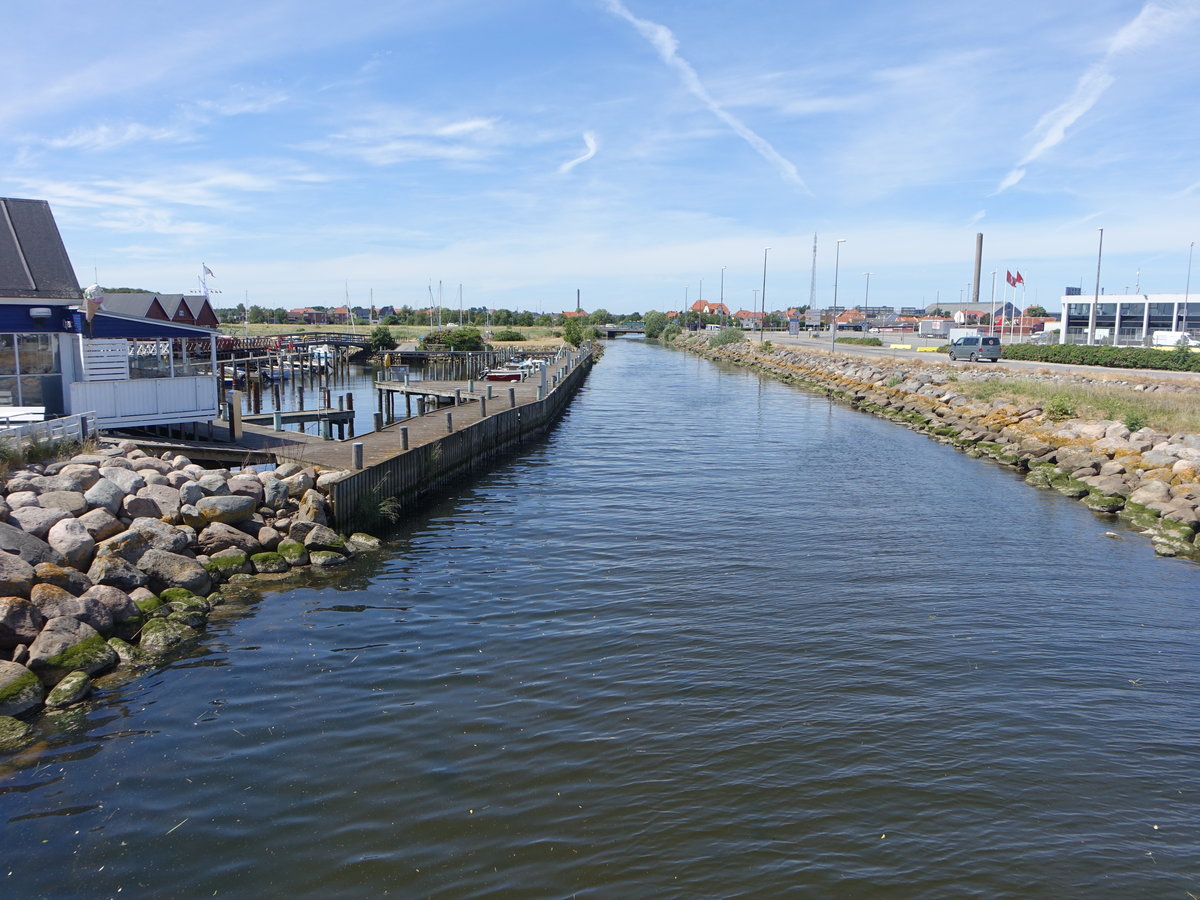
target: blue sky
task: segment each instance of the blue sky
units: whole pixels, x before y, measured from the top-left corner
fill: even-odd
[[[991,271],[1021,270],[1029,301],[1056,308],[1065,284],[1094,289],[1098,230],[1104,227],[1103,286],[1108,293],[1183,291],[1191,242],[1200,237],[1199,0],[965,3],[796,0],[516,0],[209,2],[201,6],[134,0],[52,0],[8,9],[0,109],[0,195],[50,200],[80,280],[174,292],[194,290],[202,261],[215,271],[216,305],[303,306],[350,302],[422,306],[441,280],[446,305],[490,306],[552,311],[574,308],[577,288],[586,308],[622,312],[680,308],[685,299],[719,299],[723,266],[725,301],[750,309],[767,254],[767,307],[780,308],[809,302],[813,232],[819,233],[816,305],[831,303],[837,238],[839,303],[905,306],[959,299],[971,280],[975,232],[985,233],[983,296],[990,297]]]

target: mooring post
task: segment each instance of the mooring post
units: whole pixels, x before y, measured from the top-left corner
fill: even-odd
[[[445,413],[447,429],[447,433],[453,433],[453,421],[451,412],[448,411]]]
[[[515,408],[516,404],[516,395],[515,388],[510,387],[508,390],[509,400],[510,404],[510,408]]]
[[[374,421],[374,430],[378,432],[383,430],[383,413],[379,412],[375,412],[373,415]]]
[[[405,452],[409,450],[409,431],[407,426],[401,426],[399,430],[401,439],[401,449]]]
[[[364,444],[361,442],[356,442],[352,445],[353,451],[353,468],[360,471],[363,467],[363,456]]]
[[[493,395],[493,386],[490,384],[487,385],[486,395],[487,399],[492,399]]]
[[[479,401],[480,405],[480,410],[481,418],[487,417],[487,399],[482,397],[481,397]]]
[[[329,418],[326,416],[320,419],[321,438],[327,441],[332,440],[331,427],[331,423]]]
[[[282,411],[276,410],[273,414],[273,425],[275,431],[283,431],[282,422]]]
[[[467,389],[468,393],[474,393],[475,389],[475,383],[473,379],[467,381]]]
[[[454,392],[454,398],[455,396],[454,405],[456,406],[461,405],[461,389],[455,387]]]
[[[543,386],[539,385],[537,389],[537,400],[540,401],[544,400],[545,390]]]

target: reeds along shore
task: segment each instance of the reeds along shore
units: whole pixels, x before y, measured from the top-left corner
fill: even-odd
[[[90,690],[92,676],[123,664],[137,665],[197,638],[213,607],[223,601],[222,585],[280,577],[298,567],[335,568],[357,553],[380,548],[381,540],[363,533],[341,536],[332,529],[327,496],[330,485],[350,474],[286,464],[268,471],[205,469],[182,456],[150,457],[131,442],[79,455],[44,466],[32,465],[9,473],[0,487],[0,748],[18,745],[30,734],[28,718],[43,707],[63,707],[80,701]]]
[[[1025,474],[1026,483],[1076,498],[1098,513],[1117,516],[1150,538],[1158,555],[1200,560],[1200,433],[1165,433],[1146,426],[1133,429],[1118,421],[1072,417],[1066,409],[1013,401],[1000,394],[990,401],[977,400],[955,387],[956,370],[946,366],[890,360],[886,363],[740,342],[711,349],[704,335],[677,339],[676,346],[713,358],[752,367],[781,379],[813,386],[862,410],[902,423],[977,457],[986,457]]]

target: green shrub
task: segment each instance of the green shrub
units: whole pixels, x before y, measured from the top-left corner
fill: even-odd
[[[672,323],[665,326],[661,333],[661,339],[668,342],[672,341],[682,333],[682,330],[679,325]]]
[[[656,339],[660,337],[668,321],[664,313],[657,311],[648,311],[644,317],[644,336],[648,339]]]
[[[882,339],[875,337],[836,337],[836,342],[853,345],[872,346],[882,346]]]
[[[396,340],[388,326],[380,324],[371,331],[369,339],[370,348],[373,353],[379,354],[395,348],[397,344]]]
[[[438,331],[432,332],[421,339],[423,346],[432,345],[444,346],[457,351],[472,351],[485,349],[482,334],[479,329],[471,327],[456,327]]]
[[[492,340],[498,342],[504,342],[521,341],[525,340],[525,336],[521,332],[511,329],[506,329],[495,332],[492,337]]]
[[[1151,348],[1098,346],[1071,344],[1038,345],[1033,344],[1011,344],[1002,346],[1002,358],[1007,359],[1097,366],[1116,368],[1139,368],[1172,371],[1200,371],[1200,354],[1191,352],[1185,348],[1177,348],[1165,351]]]
[[[1149,423],[1147,416],[1139,412],[1132,412],[1124,417],[1123,423],[1131,432],[1135,432],[1147,426]]]
[[[714,348],[744,341],[745,337],[743,329],[734,327],[727,327],[722,329],[710,338],[709,342],[709,346]]]
[[[1060,421],[1075,417],[1076,411],[1069,397],[1060,394],[1052,397],[1043,407],[1043,413],[1050,421]]]

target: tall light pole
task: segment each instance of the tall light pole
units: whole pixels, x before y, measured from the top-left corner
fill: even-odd
[[[991,316],[989,324],[989,334],[994,334],[995,304],[995,291],[997,272],[995,269],[992,273],[991,302]]]
[[[1087,340],[1087,345],[1094,345],[1095,341],[1096,322],[1100,289],[1100,279],[1104,228],[1098,228],[1099,238],[1095,292],[1089,314]]]
[[[772,248],[764,248],[763,276],[761,298],[762,304],[761,317],[759,321],[760,337],[760,343],[763,338],[763,330],[765,323],[765,308],[766,286],[767,258],[767,253]]]
[[[840,245],[846,241],[846,239],[837,239],[835,245],[835,273],[833,297],[833,304],[831,310],[831,349],[835,349],[836,339],[836,326],[838,287],[838,276],[840,261]]]
[[[722,265],[721,269],[720,296],[720,302],[723,307],[724,295],[724,274],[726,267]],[[722,312],[722,324],[724,324],[724,315]]]
[[[1190,280],[1192,265],[1192,261],[1194,246],[1194,241],[1189,244],[1189,258],[1187,274],[1187,279],[1185,285],[1185,294],[1183,316],[1182,330],[1187,332],[1188,299],[1190,292]]]
[[[863,330],[866,331],[867,320],[869,315],[868,311],[869,307],[869,281],[872,273],[868,272],[864,273],[865,279],[864,304],[863,314],[864,312]]]

